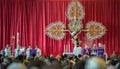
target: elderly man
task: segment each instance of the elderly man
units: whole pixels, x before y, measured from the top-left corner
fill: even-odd
[[[31,48],[32,50],[31,46],[29,46],[26,51],[26,59],[27,59],[31,56],[30,53]]]

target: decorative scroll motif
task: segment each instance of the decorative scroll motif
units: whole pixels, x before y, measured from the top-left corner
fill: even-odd
[[[79,2],[77,1],[73,2],[75,1],[72,2],[68,5],[67,14],[68,19],[71,20],[75,19],[82,20],[83,19],[85,15],[82,4]]]
[[[54,39],[59,40],[63,39],[65,35],[64,31],[65,25],[61,22],[54,22],[56,23],[49,24],[46,29],[47,32],[46,33],[48,36]]]
[[[91,40],[96,39],[101,37],[106,33],[106,29],[105,26],[98,22],[90,21],[92,22],[88,22],[87,26],[86,24],[87,31],[87,35],[86,33],[87,38]]]
[[[68,29],[69,27],[70,31],[80,31],[83,27],[83,23],[82,25],[81,21],[77,20],[73,20],[75,21],[71,21],[68,25]]]

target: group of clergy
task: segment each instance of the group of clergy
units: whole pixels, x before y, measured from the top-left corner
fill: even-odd
[[[33,49],[31,46],[27,46],[29,47],[25,49],[26,48],[19,45],[18,44],[14,51],[14,56],[15,58],[19,56],[20,55],[24,55],[22,56],[26,55],[26,59],[27,59],[34,54],[36,57],[40,57],[41,55],[41,51],[37,46]],[[2,50],[0,53],[3,54],[4,54],[4,56],[8,57],[12,55],[11,53],[11,49],[9,45],[7,44],[4,50],[3,49],[3,53]]]
[[[90,47],[85,44],[84,48],[83,49],[79,46],[77,44],[74,48],[73,53],[75,56],[81,55],[85,56],[83,55],[89,55],[89,56],[93,55],[96,56],[104,57],[105,53],[106,54],[103,44],[99,43],[97,44],[99,45],[94,44],[93,47],[90,48]],[[27,46],[29,47],[25,49],[26,48],[19,45],[18,44],[14,51],[14,57],[18,57],[20,55],[26,55],[27,60],[32,54],[34,54],[38,57],[42,56],[41,55],[41,51],[37,46],[33,49],[31,46]],[[7,56],[5,57],[10,56],[11,56],[11,49],[9,45],[7,44],[4,50],[4,56]]]
[[[106,53],[104,45],[100,43],[99,42],[97,46],[95,43],[92,47],[90,47],[85,44],[84,48],[83,49],[79,46],[75,46],[73,52],[73,54],[76,56],[81,55],[85,56],[83,55],[96,56],[105,57],[103,56],[107,54]]]

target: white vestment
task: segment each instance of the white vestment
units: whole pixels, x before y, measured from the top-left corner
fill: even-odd
[[[27,48],[26,53],[26,58],[27,60],[30,56],[30,52],[31,48]]]
[[[36,48],[36,56],[39,57],[41,56],[41,50],[38,48]]]
[[[11,55],[10,48],[5,48],[4,53],[5,51],[5,56],[10,56]]]
[[[20,49],[16,48],[15,51],[15,58],[19,56],[20,54]]]
[[[94,47],[92,49],[91,55],[95,55],[93,56],[97,55],[97,49],[98,48]]]
[[[80,54],[82,54],[82,48],[80,47],[74,47],[73,53],[76,57],[77,56]]]
[[[20,55],[24,55],[23,54],[25,50],[24,46],[23,48],[20,49]]]

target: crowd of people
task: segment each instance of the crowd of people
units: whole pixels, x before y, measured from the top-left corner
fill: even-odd
[[[0,69],[120,69],[120,57],[118,55],[114,54],[113,53],[111,57],[106,60],[108,61],[106,61],[102,58],[101,57],[89,56],[90,57],[86,59],[86,58],[80,55],[76,56],[70,55],[63,54],[65,55],[59,55],[55,57],[51,56],[53,55],[47,56],[43,56],[37,57],[33,54],[34,55],[31,55],[27,60],[25,56],[20,55],[17,57],[6,57],[2,55],[0,55]]]

